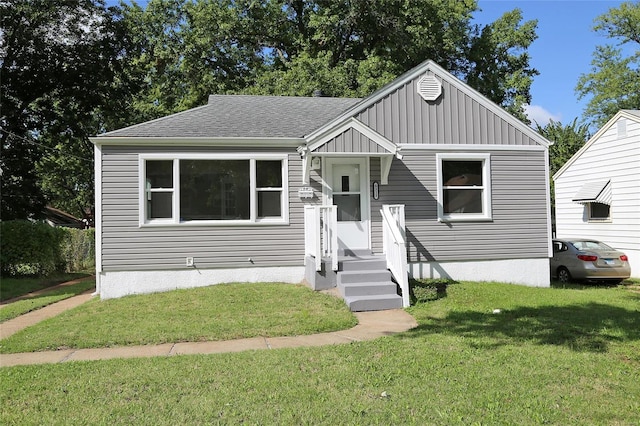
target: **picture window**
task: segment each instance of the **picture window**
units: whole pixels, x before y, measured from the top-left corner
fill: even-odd
[[[141,224],[226,223],[236,222],[241,223],[276,222],[283,223],[289,219],[285,217],[287,200],[286,157],[265,156],[264,158],[209,158],[201,155],[192,157],[158,158],[141,156],[140,163],[143,179],[142,187]]]

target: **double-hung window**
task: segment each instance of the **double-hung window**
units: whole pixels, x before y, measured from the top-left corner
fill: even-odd
[[[482,154],[444,153],[436,155],[437,167],[438,201],[438,219],[442,221],[458,221],[491,220],[490,154]]]
[[[140,155],[141,192],[140,217],[140,225],[185,224],[221,224],[288,223],[287,170],[287,156],[266,154],[247,157],[232,155],[186,155]]]
[[[146,172],[144,202],[144,206],[147,220],[166,220],[171,219],[173,215],[174,193],[174,160],[150,160],[146,162],[145,168]]]

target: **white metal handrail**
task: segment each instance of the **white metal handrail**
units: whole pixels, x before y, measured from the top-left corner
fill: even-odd
[[[386,258],[387,266],[398,282],[401,290],[404,308],[410,306],[408,275],[406,245],[405,220],[404,205],[383,205],[380,211],[383,219],[383,248]]]
[[[338,271],[338,250],[337,227],[337,210],[335,206],[330,206],[305,206],[304,213],[305,241],[305,255],[314,257],[316,271],[321,271],[322,258],[329,258],[332,270]]]

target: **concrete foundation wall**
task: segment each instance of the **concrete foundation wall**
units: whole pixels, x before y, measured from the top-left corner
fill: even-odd
[[[448,278],[461,281],[493,281],[524,285],[534,287],[550,287],[550,272],[549,259],[544,258],[540,259],[518,259],[462,262],[435,262],[413,263],[409,264],[409,274],[414,278]]]
[[[267,267],[265,268],[210,269],[198,269],[159,271],[133,271],[103,272],[97,275],[97,291],[102,299],[116,298],[134,294],[141,294],[207,286],[224,283],[241,282],[269,282],[302,283],[304,276],[304,267]]]

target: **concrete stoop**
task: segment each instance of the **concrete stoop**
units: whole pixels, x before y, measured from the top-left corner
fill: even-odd
[[[386,262],[385,257],[367,254],[362,254],[355,256],[341,256],[339,260],[339,270],[337,274],[337,288],[351,311],[357,312],[362,311],[376,311],[402,308],[402,299],[398,292],[397,284],[392,281],[391,273],[386,268]]]

